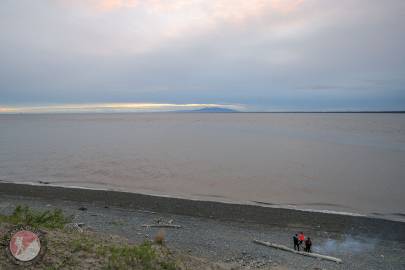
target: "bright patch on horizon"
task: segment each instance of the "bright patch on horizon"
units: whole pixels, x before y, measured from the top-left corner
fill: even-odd
[[[98,103],[96,104],[72,104],[54,105],[32,106],[0,106],[0,114],[3,113],[68,113],[91,112],[164,112],[199,109],[204,108],[211,108],[218,107],[237,110],[242,110],[245,108],[241,105],[229,104],[181,104],[159,103]]]

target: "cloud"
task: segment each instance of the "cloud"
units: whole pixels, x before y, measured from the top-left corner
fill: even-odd
[[[133,8],[137,6],[141,1],[135,0],[64,0],[60,2],[66,7],[77,9],[75,8],[81,8],[90,9],[96,12],[108,12],[116,9],[127,8]]]
[[[64,7],[66,7],[73,13],[98,19],[102,23],[110,23],[114,26],[114,31],[128,41],[136,39],[143,39],[142,40],[154,38],[160,42],[188,35],[203,34],[209,31],[215,30],[219,25],[226,24],[234,24],[239,25],[247,23],[249,20],[264,16],[285,15],[290,13],[296,10],[303,0],[252,0],[248,1],[242,0],[196,0],[192,1],[180,0],[165,1],[161,0],[146,0],[142,1],[134,0],[109,0],[97,1],[91,0],[71,1],[62,1]],[[104,31],[108,31],[109,26],[97,25],[95,27],[101,27]],[[140,29],[142,24],[146,29]]]
[[[405,2],[401,0],[380,1],[357,0],[328,1],[314,0],[216,0],[162,1],[158,0],[124,1],[61,0],[57,1],[44,0],[35,2],[2,1],[0,7],[0,104],[37,103],[94,103],[124,102],[238,104],[247,104],[252,107],[307,106],[327,107],[332,106],[372,106],[398,108],[405,108],[405,53],[405,33],[402,26],[405,22]],[[364,83],[373,80],[385,83]]]
[[[96,11],[107,12],[113,11],[117,9],[126,9],[145,8],[157,12],[166,12],[207,9],[211,11],[214,10],[218,11],[212,15],[227,18],[243,17],[247,14],[254,15],[269,7],[274,11],[281,12],[290,12],[298,7],[305,0],[253,0],[249,1],[241,0],[163,0],[145,0],[141,1],[137,0],[68,0],[61,2],[65,5],[77,8],[84,7],[90,8]]]

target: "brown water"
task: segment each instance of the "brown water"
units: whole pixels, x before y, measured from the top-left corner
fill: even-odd
[[[111,189],[201,199],[249,203],[273,204],[277,206],[340,211],[367,214],[405,220],[405,114],[285,114],[251,113],[218,114],[188,113],[148,113],[142,114],[70,114],[26,115],[0,115],[0,179],[4,181],[29,182],[47,181],[59,185]]]

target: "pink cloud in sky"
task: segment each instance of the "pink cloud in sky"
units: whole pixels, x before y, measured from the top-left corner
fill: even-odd
[[[118,9],[142,9],[149,12],[167,13],[168,12],[190,12],[195,14],[204,13],[208,17],[218,17],[218,18],[234,20],[238,21],[242,19],[260,14],[265,11],[270,11],[283,13],[287,13],[295,10],[305,0],[217,0],[165,0],[167,1],[159,0],[78,0],[68,1],[64,0],[64,3],[73,6],[80,6],[92,9],[93,11],[106,12],[114,11]]]
[[[218,29],[223,26],[232,26],[239,27],[248,24],[250,20],[262,17],[272,21],[269,27],[273,28],[284,22],[274,21],[270,18],[286,15],[297,10],[303,0],[206,0],[124,0],[63,0],[64,8],[68,8],[70,14],[77,18],[72,26],[77,26],[93,35],[97,35],[101,40],[87,46],[94,52],[105,53],[124,51],[131,53],[142,53],[153,50],[177,40],[186,37],[190,40],[197,36],[201,36]],[[87,43],[82,39],[82,48]]]

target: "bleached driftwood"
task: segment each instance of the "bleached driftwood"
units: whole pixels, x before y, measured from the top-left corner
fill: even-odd
[[[144,227],[148,227],[146,228],[150,227],[165,228],[174,228],[178,229],[183,227],[181,225],[167,224],[145,224],[141,226]]]
[[[283,245],[280,245],[268,242],[257,240],[253,240],[254,243],[274,248],[293,253],[305,256],[307,256],[321,259],[335,262],[336,263],[342,263],[342,261],[341,259],[330,256],[313,253],[298,251],[295,250]]]

